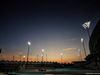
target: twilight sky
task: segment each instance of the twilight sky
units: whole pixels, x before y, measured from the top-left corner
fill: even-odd
[[[0,2],[1,11],[0,12],[0,48],[3,48],[2,54],[0,54],[1,58],[0,59],[2,59],[2,57],[6,60],[12,60],[12,56],[15,55],[15,60],[19,60],[19,55],[26,56],[27,56],[28,45],[27,42],[29,41],[31,42],[30,51],[30,59],[32,58],[33,61],[36,61],[37,57],[36,57],[38,53],[39,57],[39,61],[41,61],[41,52],[43,48],[44,50],[44,62],[46,59],[46,52],[47,54],[47,60],[50,61],[54,61],[61,62],[60,52],[61,53],[62,51],[63,55],[63,62],[66,62],[79,60],[78,51],[80,48],[83,56],[82,56],[84,59],[84,55],[82,43],[80,42],[81,36],[82,38],[83,36],[87,53],[88,54],[89,53],[88,44],[88,36],[87,32],[82,26],[83,23],[89,21],[91,21],[91,24],[89,29],[91,33],[96,24],[100,18],[100,9],[99,0],[73,0],[59,1],[49,0],[43,1],[35,0],[37,1],[31,0],[5,0],[7,1]],[[23,56],[22,59],[23,61]]]

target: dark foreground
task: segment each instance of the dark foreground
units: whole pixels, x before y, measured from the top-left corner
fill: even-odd
[[[60,75],[58,74],[63,75],[100,75],[100,70],[86,70],[76,71],[78,70],[74,71],[76,70],[70,71],[40,71],[34,70],[36,71],[32,70],[25,70],[27,71],[23,70],[25,71],[13,72],[9,72],[8,75],[33,75],[38,74],[43,75],[47,74],[48,75],[48,74],[55,75]]]
[[[13,62],[14,63],[8,62],[10,63],[6,62],[1,62],[0,65],[0,73],[1,71],[0,75],[38,75],[36,74],[41,75],[49,75],[47,74],[54,75],[100,75],[100,70],[89,70],[84,67],[80,67],[83,69],[77,68],[75,68],[73,64],[66,64],[52,63],[28,63],[28,64],[21,62],[23,63],[19,62],[18,63],[16,62],[17,63]],[[46,71],[39,71],[40,68],[46,69]],[[60,69],[69,69],[67,70],[59,70]],[[58,70],[56,70],[57,68]]]
[[[78,74],[82,75],[87,74],[99,74],[100,75],[100,71],[52,71],[50,72],[17,72],[16,74],[20,73],[21,75],[21,73],[26,74],[72,74],[77,75]]]

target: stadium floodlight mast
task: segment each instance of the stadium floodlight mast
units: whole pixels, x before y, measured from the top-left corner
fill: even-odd
[[[85,56],[86,58],[86,52],[84,43],[84,39],[82,38],[81,37],[81,42],[83,45]]]
[[[29,54],[29,47],[31,44],[31,42],[28,42],[28,47],[27,58],[27,62],[28,64]]]
[[[61,63],[63,63],[63,58],[62,57],[63,53],[61,53]]]
[[[47,61],[47,53],[46,55],[46,63]]]
[[[80,60],[80,54],[78,52],[79,62]]]
[[[28,41],[28,45],[31,45],[30,41],[29,43]]]
[[[42,63],[43,61],[44,53],[44,49],[42,49],[42,56],[41,54],[42,58]]]
[[[42,49],[42,52],[44,52],[44,49]]]
[[[79,49],[78,49],[80,56],[82,62],[81,50]]]
[[[23,59],[24,62],[25,60],[25,56],[23,56],[24,61]]]
[[[42,63],[43,61],[43,54],[41,55],[42,59]]]
[[[85,23],[81,25],[87,30],[90,42],[90,44],[93,51],[93,49],[92,42],[90,36],[89,29],[91,21],[87,22],[85,22]]]
[[[92,22],[88,21],[90,22],[85,22],[82,26],[87,30],[89,38],[90,38],[90,34],[89,31],[90,23]]]

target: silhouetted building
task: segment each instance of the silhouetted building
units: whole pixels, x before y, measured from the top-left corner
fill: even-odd
[[[74,65],[74,67],[78,68],[85,67],[85,63],[86,65],[85,61],[73,61]]]
[[[99,67],[100,69],[100,20],[99,20],[94,29],[91,35],[89,43],[89,47],[90,53],[85,59],[86,59],[88,64],[92,67],[94,66],[95,67]],[[92,65],[93,66],[90,65],[91,63]]]

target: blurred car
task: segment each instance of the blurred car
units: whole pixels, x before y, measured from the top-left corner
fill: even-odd
[[[40,68],[39,71],[46,71],[46,69]]]

